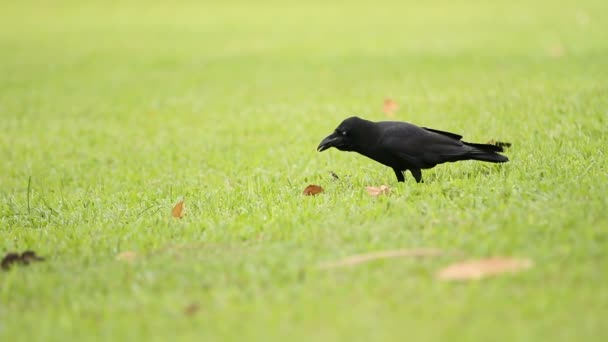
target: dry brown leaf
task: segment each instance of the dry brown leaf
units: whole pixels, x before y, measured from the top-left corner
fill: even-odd
[[[136,259],[137,255],[137,253],[133,251],[125,251],[116,255],[115,259],[119,261],[128,262],[132,262]]]
[[[381,185],[380,187],[375,187],[369,186],[365,188],[369,195],[376,197],[380,196],[381,195],[387,195],[390,193],[390,189],[389,187],[385,185]]]
[[[493,276],[508,272],[512,273],[524,270],[530,268],[534,263],[529,259],[520,259],[504,257],[492,257],[492,258],[472,260],[465,261],[452,264],[440,270],[437,274],[438,279],[448,281],[461,281],[479,279],[486,277]]]
[[[192,316],[196,314],[200,309],[200,307],[198,304],[194,303],[193,303],[184,308],[183,311],[186,316]]]
[[[398,110],[399,106],[395,101],[389,98],[388,98],[384,100],[383,107],[383,111],[387,116],[392,118],[397,110]]]
[[[565,54],[565,50],[562,44],[556,44],[554,45],[549,47],[547,52],[550,57],[557,58],[563,57]]]
[[[183,199],[177,203],[172,210],[171,214],[172,214],[173,217],[178,218],[182,218],[184,214],[184,201]]]
[[[21,262],[21,257],[19,253],[7,253],[3,258],[1,262],[1,268],[4,270],[8,270],[11,266],[13,264]]]
[[[317,185],[313,185],[311,184],[304,189],[303,194],[303,195],[307,196],[316,195],[323,192],[324,191],[323,188]]]
[[[29,250],[24,252],[21,254],[22,263],[26,265],[27,265],[32,262],[36,261],[44,261],[45,259],[41,257],[40,257],[33,251]]]
[[[427,257],[440,256],[447,253],[439,249],[431,248],[419,248],[417,249],[392,250],[353,255],[336,261],[323,263],[319,265],[320,268],[327,269],[353,266],[372,261],[381,259],[385,259],[403,257]]]
[[[0,263],[0,267],[2,270],[6,270],[10,269],[13,264],[28,265],[33,262],[38,262],[46,260],[38,255],[33,251],[29,250],[20,254],[18,253],[7,253],[3,258]]]

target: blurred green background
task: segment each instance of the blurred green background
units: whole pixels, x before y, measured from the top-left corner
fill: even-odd
[[[127,340],[408,340],[606,340],[608,245],[606,134],[608,99],[608,2],[607,1],[351,1],[347,2],[243,1],[1,1],[0,12],[0,252],[33,250],[47,259],[42,263],[0,273],[0,339],[8,341]],[[391,170],[355,154],[314,151],[320,140],[349,115],[386,121],[381,104],[388,97],[400,104],[394,119],[459,133],[469,141],[506,140],[515,144],[507,153],[512,162],[501,166],[470,162],[444,165],[424,172],[426,184],[397,184]],[[458,284],[436,281],[436,270],[459,259],[498,255],[532,258],[536,266],[520,274]],[[319,270],[317,264],[362,252],[421,247],[461,251],[461,257],[382,260],[347,269]],[[367,196],[364,186],[389,184],[393,194],[379,198]],[[326,192],[311,199],[300,195],[305,186],[312,183],[322,185]],[[185,197],[186,215],[181,221],[170,217],[171,207]],[[125,250],[135,253],[131,263],[115,259]],[[330,169],[341,177],[333,182]]]

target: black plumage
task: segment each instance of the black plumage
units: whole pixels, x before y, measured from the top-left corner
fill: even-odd
[[[439,164],[464,160],[475,160],[496,163],[501,163],[509,161],[507,157],[498,153],[503,151],[503,146],[509,146],[509,143],[498,142],[491,144],[470,143],[461,140],[462,136],[452,133],[424,127],[420,127],[410,123],[393,121],[373,122],[356,117],[352,117],[345,120],[336,128],[334,132],[321,141],[317,149],[321,151],[334,147],[340,150],[356,152],[392,168],[399,182],[404,182],[404,171],[409,170],[417,182],[422,182],[421,170],[432,168]]]

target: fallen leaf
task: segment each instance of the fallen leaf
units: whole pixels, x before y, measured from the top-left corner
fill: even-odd
[[[447,253],[439,249],[429,248],[419,248],[417,249],[392,250],[353,255],[336,261],[323,263],[319,265],[320,268],[327,269],[353,266],[372,261],[381,259],[385,259],[403,257],[427,257],[440,256]]]
[[[390,193],[390,189],[389,187],[385,185],[381,185],[380,187],[375,187],[369,186],[365,188],[369,195],[376,197],[380,196],[381,195],[387,195]]]
[[[303,195],[307,196],[316,195],[323,192],[324,191],[323,188],[317,185],[310,185],[306,187],[303,192]]]
[[[125,251],[116,255],[116,260],[121,261],[128,262],[132,262],[136,259],[137,255],[137,253],[133,251]]]
[[[21,260],[23,264],[27,265],[32,262],[39,261],[44,261],[44,258],[37,256],[35,252],[30,250],[26,251],[21,254]]]
[[[172,210],[172,212],[171,213],[173,217],[178,218],[182,218],[184,214],[183,212],[184,206],[184,201],[183,199],[177,203]]]
[[[383,112],[389,117],[394,117],[395,112],[397,111],[399,107],[397,103],[393,100],[389,98],[388,98],[384,100],[383,107]]]
[[[452,264],[440,270],[437,274],[438,279],[448,281],[463,281],[467,280],[480,279],[485,277],[494,276],[507,272],[512,273],[524,270],[530,268],[534,263],[529,259],[519,259],[504,257],[492,257],[492,258],[472,260],[465,261]]]
[[[197,313],[200,309],[200,307],[198,304],[194,303],[193,303],[191,304],[190,304],[183,309],[183,311],[186,316],[192,316]]]
[[[556,44],[548,48],[548,54],[550,57],[557,58],[563,57],[565,54],[565,50],[562,44]]]
[[[45,259],[36,255],[35,251],[28,250],[21,254],[17,253],[7,253],[3,258],[0,264],[1,270],[8,270],[14,264],[28,265],[33,262],[44,261]]]
[[[1,268],[4,270],[8,270],[14,262],[15,263],[16,263],[20,261],[20,255],[17,253],[7,253],[4,257],[1,262]]]

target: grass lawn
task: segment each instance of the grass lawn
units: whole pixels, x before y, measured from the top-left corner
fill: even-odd
[[[608,26],[606,1],[433,1],[425,2],[235,2],[4,1],[0,15],[0,252],[33,250],[47,261],[0,272],[0,341],[292,340],[495,341],[606,341],[608,309]],[[383,121],[382,102],[389,97],[399,103],[396,119],[462,134],[467,141],[484,142],[493,139],[513,142],[507,165],[466,162],[442,165],[423,172],[425,184],[416,184],[408,173],[405,183],[397,183],[392,170],[356,154],[314,149],[348,115]],[[456,261],[495,256],[529,258],[535,266],[523,272],[469,282],[441,282],[436,271]],[[439,257],[383,259],[348,267],[322,269],[317,265],[359,253],[433,247],[450,253]],[[392,188],[390,196],[370,197],[363,188],[385,184]],[[301,193],[308,184],[319,184],[326,192],[310,198]],[[185,217],[171,218],[171,208],[185,197]],[[136,253],[132,260],[116,260],[124,252]]]

